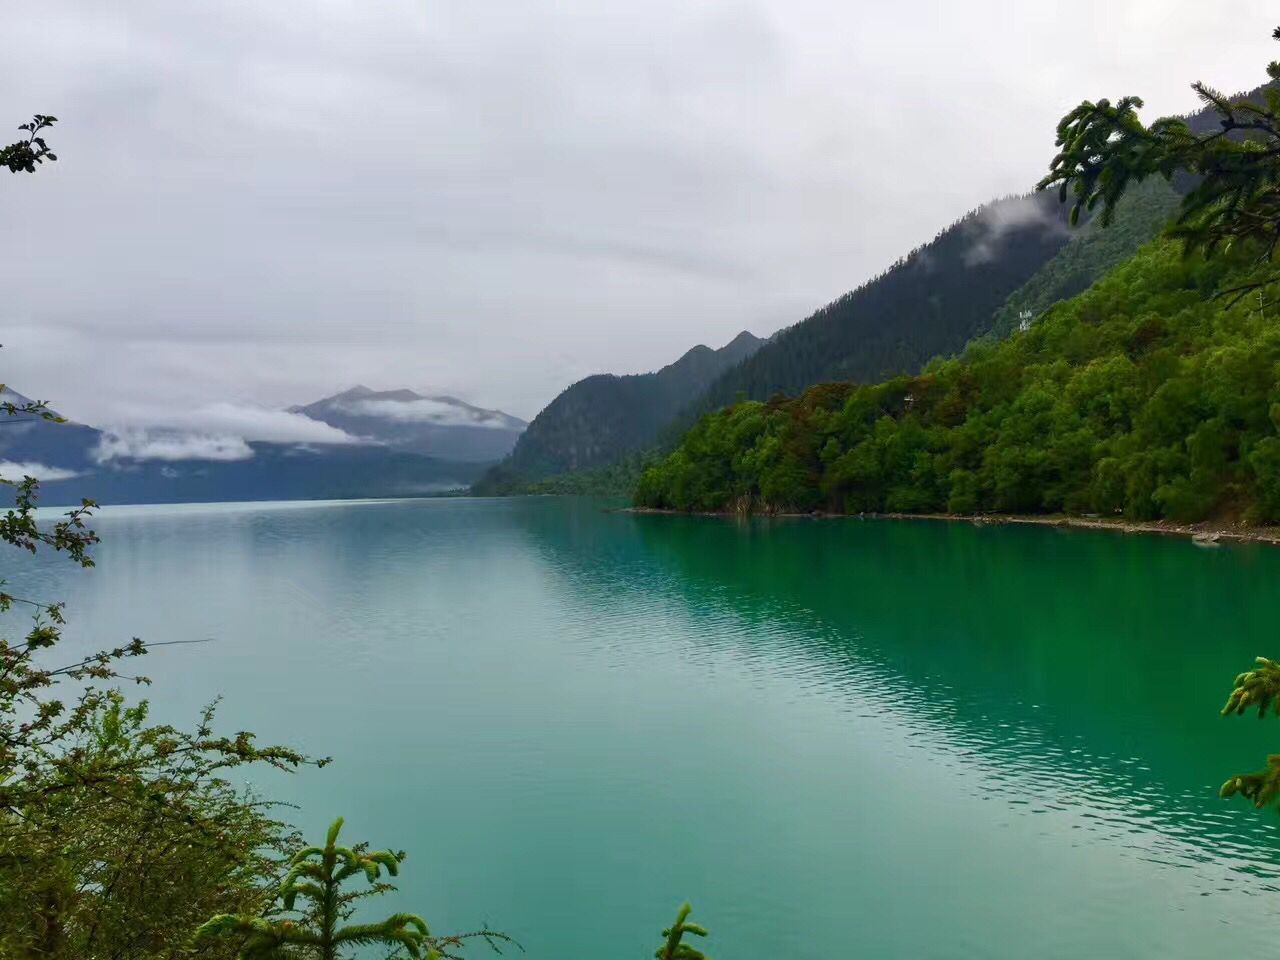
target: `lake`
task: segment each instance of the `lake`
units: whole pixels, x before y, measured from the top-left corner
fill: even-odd
[[[335,758],[331,767],[260,780],[270,795],[299,805],[290,816],[317,840],[334,815],[347,817],[346,837],[409,851],[395,905],[423,912],[438,933],[486,924],[516,934],[531,958],[652,956],[661,929],[686,897],[713,934],[705,948],[715,959],[1196,957],[1271,949],[1280,930],[1278,815],[1215,797],[1227,774],[1258,768],[1280,745],[1280,722],[1216,716],[1235,674],[1260,654],[1280,655],[1275,599],[1280,551],[1255,545],[1203,550],[1182,539],[1038,528],[900,521],[728,520],[606,513],[601,501],[537,498],[116,508],[99,517],[99,567],[84,572],[55,557],[4,557],[13,591],[68,600],[69,645],[111,645],[128,638],[215,641],[159,651],[144,662],[158,716],[185,721],[220,694],[222,724]]]

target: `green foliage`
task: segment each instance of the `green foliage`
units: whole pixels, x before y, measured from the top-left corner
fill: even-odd
[[[1068,242],[1025,283],[1009,297],[996,313],[988,335],[1002,339],[1017,330],[1024,315],[1029,314],[1033,321],[1056,303],[1081,293],[1108,272],[1135,254],[1139,248],[1157,235],[1176,212],[1180,201],[1180,195],[1161,179],[1151,179],[1134,189],[1122,199],[1115,212],[1114,222],[1104,229],[1099,217],[1091,219],[1077,230]]]
[[[1103,224],[1112,222],[1120,201],[1130,186],[1157,175],[1171,182],[1176,175],[1191,174],[1195,180],[1169,233],[1181,240],[1187,253],[1201,252],[1208,256],[1246,243],[1254,252],[1255,273],[1220,293],[1240,295],[1280,281],[1274,265],[1280,245],[1280,89],[1273,82],[1280,79],[1280,63],[1272,62],[1266,70],[1273,83],[1262,90],[1257,100],[1229,98],[1200,82],[1192,86],[1204,105],[1218,119],[1214,129],[1198,132],[1182,117],[1164,117],[1146,127],[1136,115],[1144,102],[1136,96],[1082,103],[1059,122],[1057,141],[1060,149],[1040,187],[1056,186],[1063,202],[1074,193],[1072,220],[1101,204]]]
[[[871,385],[829,384],[815,386],[796,398],[743,402],[704,417],[669,456],[644,473],[634,498],[639,505],[680,510],[1050,512],[1122,514],[1135,519],[1240,518],[1259,523],[1280,520],[1280,339],[1275,305],[1250,301],[1225,308],[1213,297],[1249,269],[1253,253],[1243,249],[1206,261],[1184,259],[1173,241],[1156,241],[1084,293],[1049,310],[1027,330],[1000,342],[976,342],[960,357],[932,362],[923,373]]]
[[[1242,715],[1248,710],[1256,708],[1259,718],[1265,716],[1269,707],[1280,716],[1280,663],[1259,656],[1254,669],[1238,675],[1222,712],[1223,716]],[[1224,798],[1239,794],[1249,800],[1258,808],[1266,807],[1280,798],[1280,753],[1267,756],[1267,767],[1262,771],[1230,777],[1221,787],[1220,794]]]
[[[13,144],[0,148],[0,166],[7,167],[11,173],[21,172],[34,173],[37,166],[47,161],[57,161],[57,156],[49,150],[42,133],[56,123],[56,118],[52,116],[36,114],[31,121],[20,125],[19,129],[25,132],[27,136]]]
[[[34,769],[20,769],[4,783],[6,813],[0,821],[0,956],[63,958],[128,957],[133,958],[172,957],[186,954],[191,926],[216,909],[260,909],[292,832],[270,814],[270,806],[242,792],[227,776],[256,752],[245,734],[223,739],[212,732],[213,708],[206,708],[194,733],[149,723],[146,702],[129,706],[118,692],[108,692],[70,735]]]
[[[270,806],[243,792],[228,779],[241,766],[262,763],[289,770],[308,760],[289,748],[259,746],[248,732],[221,737],[213,731],[214,709],[206,708],[193,732],[149,722],[146,702],[129,705],[114,682],[146,683],[145,677],[123,674],[124,662],[146,654],[151,646],[136,638],[116,646],[58,659],[64,621],[61,603],[12,595],[0,585],[0,614],[26,608],[33,615],[30,627],[18,638],[0,637],[0,958],[52,960],[148,960],[189,955],[191,926],[212,911],[261,909],[292,833],[270,814]],[[29,477],[0,477],[13,493],[13,506],[0,517],[0,540],[27,553],[50,548],[85,568],[94,565],[90,551],[99,539],[88,526],[95,504],[87,500],[49,524],[38,516],[39,483]],[[42,161],[55,159],[40,134],[54,118],[39,116],[23,127],[28,139],[0,151],[0,160],[14,172],[32,172]],[[43,403],[2,401],[3,422],[63,421]]]
[[[147,683],[146,678],[121,673],[123,662],[146,654],[151,646],[136,638],[116,647],[56,660],[64,620],[62,604],[17,596],[0,589],[0,613],[26,607],[33,614],[29,630],[19,639],[0,638],[0,922],[0,956],[58,958],[171,957],[182,953],[191,921],[215,908],[256,907],[290,831],[264,805],[235,788],[226,775],[247,764],[265,763],[287,771],[309,761],[289,748],[257,745],[249,732],[222,737],[213,732],[214,709],[207,708],[193,732],[148,723],[146,702],[129,706],[112,682]],[[87,525],[94,505],[88,500],[49,525],[37,516],[39,485],[33,477],[0,479],[15,490],[14,506],[0,518],[0,539],[26,552],[51,547],[84,568],[94,565],[89,551],[99,538]],[[3,404],[0,411],[12,421],[55,418],[43,403]]]
[[[655,951],[656,960],[710,960],[706,955],[689,945],[682,942],[685,935],[704,937],[708,935],[707,929],[695,923],[686,922],[692,908],[686,901],[679,909],[674,924],[669,928],[663,930],[664,943]]]
[[[337,960],[364,946],[382,946],[416,959],[456,956],[450,951],[473,939],[483,939],[491,945],[512,940],[505,935],[489,931],[433,938],[425,921],[416,914],[396,913],[374,923],[348,923],[358,902],[396,889],[380,879],[384,871],[395,878],[406,854],[389,850],[369,851],[366,845],[338,846],[337,838],[344,821],[339,817],[329,828],[324,846],[307,846],[294,854],[276,894],[284,911],[302,914],[300,920],[267,917],[259,914],[218,914],[196,929],[195,940],[200,944],[228,936],[238,941],[241,960],[267,960],[286,956]],[[358,891],[342,889],[351,879],[363,879],[368,886]],[[308,906],[297,910],[299,898]]]
[[[1077,213],[1078,233],[1065,229],[1066,213],[1055,195],[1005,198],[969,214],[881,274],[778,335],[747,361],[723,374],[675,426],[676,434],[688,430],[698,415],[747,397],[761,401],[778,391],[795,394],[818,382],[847,379],[865,383],[920,371],[931,359],[960,351],[973,339],[991,334],[1002,337],[1018,327],[1019,314],[1027,310],[1037,317],[1058,301],[1078,294],[1157,235],[1177,209],[1175,193],[1157,178],[1135,190],[1126,203],[1118,196],[1099,223]],[[1188,120],[1192,130],[1218,125],[1213,105]],[[1178,194],[1192,189],[1196,182],[1184,174],[1173,180]]]

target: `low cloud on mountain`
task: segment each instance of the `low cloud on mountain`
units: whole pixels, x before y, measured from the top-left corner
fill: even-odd
[[[76,471],[52,466],[37,462],[17,462],[5,460],[0,460],[0,478],[16,481],[28,476],[47,482],[52,482],[74,478],[79,475]]]
[[[404,423],[429,423],[450,426],[471,426],[510,429],[510,423],[503,417],[430,398],[420,398],[411,400],[377,399],[364,399],[344,402],[339,405],[340,409],[357,416],[374,417]]]
[[[174,461],[189,460],[233,461],[249,459],[255,454],[248,441],[294,444],[350,445],[366,442],[340,429],[294,412],[219,402],[185,412],[173,413],[138,413],[139,421],[163,424],[157,427],[122,426],[105,430],[92,455],[99,464],[121,459]]]
[[[217,402],[183,413],[157,416],[150,422],[176,430],[213,435],[238,437],[244,440],[283,443],[349,444],[366,442],[334,426],[291,411],[223,402]]]
[[[967,228],[972,243],[964,256],[965,266],[973,266],[992,262],[998,257],[1001,243],[1009,232],[1035,226],[1039,226],[1050,232],[1066,236],[1071,232],[1055,200],[1057,194],[1031,194],[1001,199],[986,205],[979,211]]]
[[[254,455],[253,449],[240,437],[151,431],[139,429],[129,430],[105,432],[91,454],[98,463],[105,463],[117,460],[150,460],[173,461],[196,460],[229,461],[246,460]]]

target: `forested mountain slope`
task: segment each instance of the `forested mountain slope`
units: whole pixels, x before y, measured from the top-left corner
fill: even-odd
[[[932,357],[958,351],[973,337],[986,331],[1000,306],[1069,240],[1065,215],[1056,197],[1044,193],[1001,199],[970,213],[882,273],[776,336],[750,359],[717,379],[697,405],[703,410],[721,406],[741,395],[762,400],[776,392],[795,393],[814,383],[827,380],[873,381],[894,373],[917,370]]]
[[[509,457],[477,483],[475,491],[482,494],[507,493],[544,477],[608,465],[656,443],[660,429],[704,390],[719,374],[750,356],[765,342],[745,331],[717,351],[703,345],[695,346],[673,363],[653,373],[624,376],[604,374],[587,377],[564,390],[529,424]]]
[[[1023,317],[1029,314],[1032,321],[1056,302],[1075,296],[1108,272],[1134,255],[1139,248],[1156,236],[1177,211],[1180,195],[1161,178],[1152,178],[1132,190],[1119,204],[1113,224],[1104,228],[1099,220],[1091,220],[1073,231],[1071,239],[1024,284],[1009,297],[993,317],[988,334],[1000,339],[1017,329]]]
[[[1114,223],[1106,229],[1092,221],[1067,233],[1068,240],[994,311],[975,327],[975,335],[994,334],[1002,338],[1016,328],[1025,310],[1036,316],[1058,301],[1074,296],[1154,237],[1178,207],[1178,193],[1161,180],[1149,180],[1122,201]],[[548,472],[531,471],[529,475],[539,477],[538,483],[522,483],[520,489],[530,493],[579,492],[583,490],[613,490],[628,477],[640,477],[637,469],[622,470],[619,460],[641,448],[634,448],[585,469],[560,467]],[[719,381],[666,424],[660,424],[643,447],[673,447],[700,412],[708,410],[714,391],[745,373],[742,367],[729,367]],[[922,346],[910,369],[914,371],[934,356]],[[572,442],[570,422],[560,419],[557,426],[567,432],[560,442],[566,446]],[[594,471],[601,465],[620,465],[606,475]],[[758,353],[774,353],[773,343],[766,343]],[[571,390],[591,384],[592,377]],[[561,399],[572,396],[568,389]],[[934,343],[926,337],[922,343]]]
[[[1052,308],[1029,328],[1001,342],[975,342],[961,357],[932,362],[923,373],[865,386],[837,382],[814,386],[793,400],[747,401],[704,417],[670,456],[644,474],[637,495],[641,505],[687,510],[768,509],[809,511],[1094,512],[1139,518],[1280,520],[1280,316],[1275,305],[1253,298],[1227,306],[1213,294],[1232,285],[1253,266],[1242,252],[1208,261],[1184,257],[1177,242],[1157,239],[1088,290]]]
[[[777,392],[795,394],[815,383],[833,380],[874,381],[919,370],[933,358],[957,353],[976,337],[1006,337],[1027,313],[1034,319],[1057,302],[1080,293],[1156,235],[1175,212],[1180,198],[1196,181],[1188,175],[1178,175],[1171,186],[1158,178],[1149,179],[1124,197],[1109,228],[1089,220],[1071,229],[1053,191],[1007,198],[975,210],[881,274],[770,339],[740,364],[729,365],[686,405],[654,425],[649,421],[618,449],[598,442],[597,420],[574,405],[599,390],[611,436],[626,434],[629,418],[648,415],[611,402],[627,390],[623,384],[604,385],[592,377],[566,392],[551,405],[563,407],[537,428],[555,436],[544,445],[531,427],[510,459],[484,479],[483,492],[509,491],[518,477],[548,477],[611,464],[645,447],[671,448],[700,415],[744,396],[763,400]],[[1187,118],[1192,130],[1212,130],[1217,116],[1208,108]],[[578,489],[582,484],[567,479],[554,488]],[[1243,96],[1260,102],[1264,87]],[[645,404],[644,395],[630,394],[630,403]],[[594,452],[588,458],[573,455],[574,450]]]
[[[1110,230],[1088,222],[1073,232],[1064,228],[1065,218],[1054,191],[996,201],[971,213],[880,275],[776,336],[748,362],[719,378],[689,412],[696,415],[734,401],[741,393],[752,399],[765,399],[776,391],[795,394],[811,384],[834,380],[873,381],[897,374],[916,372],[932,358],[959,352],[970,339],[990,333],[1002,336],[1015,328],[1020,311],[1041,312],[1057,300],[1077,294],[1155,235],[1175,210],[1178,196],[1193,187],[1194,179],[1184,173],[1174,179],[1174,188],[1154,177],[1125,198]],[[1202,133],[1217,128],[1217,113],[1207,107],[1187,117],[1189,128]],[[1263,101],[1265,85],[1240,96],[1255,102]]]

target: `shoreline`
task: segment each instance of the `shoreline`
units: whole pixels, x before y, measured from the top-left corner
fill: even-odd
[[[1180,523],[1166,520],[1140,521],[1058,514],[1036,515],[1002,514],[975,514],[872,512],[857,514],[830,513],[819,511],[808,513],[780,512],[764,512],[741,514],[730,511],[685,511],[630,506],[615,511],[637,514],[730,518],[738,516],[786,519],[878,519],[968,523],[976,526],[995,525],[1027,525],[1099,530],[1128,534],[1147,534],[1188,537],[1201,546],[1216,546],[1222,542],[1255,543],[1280,546],[1280,527],[1254,527],[1202,521],[1193,523]]]

